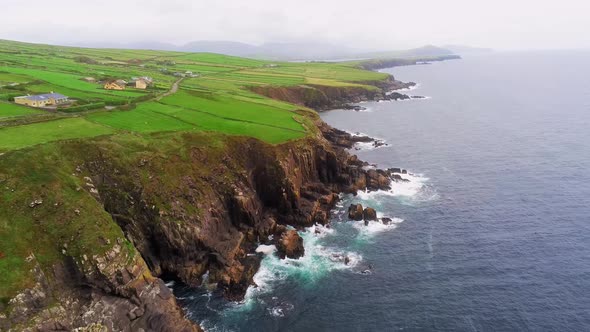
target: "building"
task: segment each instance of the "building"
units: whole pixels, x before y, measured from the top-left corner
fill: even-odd
[[[140,89],[145,89],[150,85],[149,82],[145,80],[140,78],[141,79],[136,80],[135,83],[135,88]]]
[[[95,83],[96,81],[96,79],[92,77],[86,77],[82,78],[83,81],[91,83]]]
[[[134,77],[128,84],[138,89],[146,89],[149,87],[153,85],[153,79],[150,77]]]
[[[201,76],[198,73],[196,74],[191,71],[187,71],[185,72],[183,77],[189,77],[193,78]]]
[[[127,84],[127,82],[123,80],[110,80],[112,81],[107,81],[104,85],[104,89],[111,90],[124,90]]]
[[[52,92],[48,94],[35,95],[31,95],[16,97],[14,99],[14,103],[18,104],[35,107],[43,107],[56,105],[63,104],[68,102],[68,97],[58,93]]]

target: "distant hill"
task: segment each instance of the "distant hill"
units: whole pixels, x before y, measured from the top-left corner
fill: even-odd
[[[258,46],[244,43],[228,41],[195,41],[180,47],[178,50],[194,52],[203,52],[218,53],[237,56],[280,60],[331,59],[351,56],[359,52],[351,48],[326,43],[308,42],[302,42],[266,43]]]
[[[466,46],[453,49],[431,45],[405,50],[368,52],[351,47],[335,44],[316,42],[277,42],[254,45],[240,42],[217,40],[211,41],[195,41],[179,46],[170,43],[154,42],[147,41],[123,44],[111,43],[79,43],[71,46],[102,48],[113,48],[172,51],[216,53],[243,57],[274,60],[333,60],[402,57],[422,57],[443,56],[462,53],[455,50],[467,50]]]
[[[178,46],[170,43],[159,42],[151,41],[141,41],[137,42],[127,43],[103,42],[89,42],[71,43],[67,43],[63,46],[69,46],[89,48],[99,48],[122,49],[149,50],[174,51],[178,51]]]
[[[239,42],[227,41],[195,41],[186,44],[177,48],[177,50],[191,52],[202,52],[217,53],[236,56],[243,56],[254,55],[259,53],[259,47],[254,45]]]
[[[406,50],[391,51],[381,52],[375,52],[365,53],[361,54],[361,58],[402,58],[429,57],[433,57],[450,55],[457,54],[452,51],[448,49],[435,46],[431,45],[427,45],[422,47]]]

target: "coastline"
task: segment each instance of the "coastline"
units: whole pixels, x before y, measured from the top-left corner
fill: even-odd
[[[354,150],[359,150],[358,144],[370,144],[375,148],[389,145],[383,141],[360,133],[352,133],[331,127],[319,119],[318,126],[321,130],[323,138],[327,140],[333,149],[339,150],[338,153],[345,155],[348,162],[353,161],[356,169],[362,172],[368,171],[367,174],[375,174],[381,178],[377,181],[373,178],[367,181],[361,181],[361,185],[356,184],[344,190],[336,190],[333,195],[338,195],[326,209],[321,220],[314,220],[315,224],[299,225],[294,225],[298,231],[304,231],[300,235],[310,232],[320,234],[322,233],[313,227],[330,227],[331,221],[331,213],[341,202],[341,194],[352,194],[356,196],[359,191],[366,195],[374,192],[390,190],[392,182],[411,182],[407,179],[408,171],[401,168],[391,168],[387,170],[383,170],[366,162],[360,160],[353,154]],[[417,84],[413,82],[406,82],[397,81],[391,74],[385,83],[379,84],[381,94],[375,94],[371,97],[359,96],[352,89],[352,93],[339,95],[339,101],[346,100],[345,104],[335,106],[330,102],[315,111],[319,112],[330,110],[343,109],[342,106],[349,106],[348,102],[382,101],[399,100],[387,97],[396,91],[412,90]],[[258,258],[262,259],[267,255],[280,255],[285,258],[284,251],[280,247],[281,236],[277,236],[274,241],[260,241],[255,251],[260,254]],[[378,223],[388,226],[391,218],[380,216],[374,220]],[[365,208],[360,206],[362,210],[356,217],[349,210],[349,218],[357,218],[364,219],[363,214]],[[257,270],[253,275],[247,291],[258,285],[255,283]],[[239,303],[243,300],[246,293],[229,299]],[[302,255],[305,250],[302,240],[298,245]],[[305,101],[298,101],[297,104],[305,105]],[[266,96],[277,97],[271,93]],[[301,256],[292,256],[289,258],[297,258]],[[370,273],[369,269],[363,273]],[[370,181],[375,181],[371,186]],[[366,219],[365,225],[370,220]],[[343,263],[345,257],[341,257]],[[384,69],[393,67],[378,68]],[[351,107],[346,109],[355,109]]]
[[[161,134],[154,138],[145,138],[136,151],[103,137],[86,141],[52,143],[67,159],[67,164],[58,166],[68,169],[86,185],[83,189],[122,230],[125,236],[116,238],[117,247],[101,256],[72,260],[71,266],[61,266],[60,280],[52,280],[38,270],[38,284],[34,290],[21,293],[10,303],[11,313],[9,317],[0,317],[0,325],[24,322],[34,315],[36,325],[45,328],[71,328],[108,321],[113,329],[167,329],[198,331],[197,323],[190,324],[162,279],[181,281],[189,286],[214,285],[228,300],[241,301],[254,280],[264,254],[255,252],[260,243],[277,247],[280,255],[292,258],[300,257],[305,251],[300,235],[288,228],[303,229],[317,224],[328,225],[340,194],[388,190],[400,169],[381,170],[370,166],[348,151],[357,143],[375,141],[367,136],[358,136],[330,127],[316,115],[314,119],[317,131],[314,136],[277,145],[272,145],[244,137],[214,136],[196,133],[174,134]],[[282,89],[286,97],[297,99],[299,105],[315,105],[319,111],[350,103],[372,100],[385,100],[389,91],[412,86],[389,77],[383,82],[366,82],[375,86],[373,90],[350,88],[313,88],[318,94],[299,94],[300,90]],[[53,312],[45,305],[49,299],[45,294],[61,294],[60,313]],[[31,151],[24,151],[7,156],[7,162]],[[77,318],[90,311],[94,312],[81,320]],[[175,156],[169,160],[157,156]],[[152,317],[161,317],[157,323]]]

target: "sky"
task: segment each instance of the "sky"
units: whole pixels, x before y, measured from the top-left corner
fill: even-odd
[[[294,42],[307,41],[331,43],[366,50],[385,50],[410,48],[430,44],[440,45],[457,44],[504,49],[551,49],[590,48],[590,0],[403,0],[338,0],[208,0],[26,0],[0,0],[0,39],[59,44],[112,42],[127,43],[150,41],[166,42],[178,45],[197,40],[228,40],[256,44],[267,42]]]

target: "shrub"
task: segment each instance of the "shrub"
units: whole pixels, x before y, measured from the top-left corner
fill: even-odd
[[[135,109],[137,105],[135,104],[127,104],[123,105],[119,107],[118,108],[118,109],[123,111],[127,111]]]
[[[129,103],[129,101],[127,100],[104,100],[104,103],[107,105],[112,106],[116,106],[125,105]]]
[[[133,98],[133,102],[137,103],[138,102],[146,101],[154,98],[156,96],[153,94],[145,94],[147,95],[143,95],[134,99]]]
[[[106,106],[104,102],[97,102],[99,103],[86,104],[84,105],[74,106],[62,109],[59,109],[60,111],[72,113],[76,112],[80,112],[90,110],[96,109],[103,108]]]
[[[89,57],[85,56],[77,56],[73,58],[75,62],[90,64],[98,64],[98,61],[95,60]]]
[[[3,94],[0,94],[0,100],[8,101],[12,102],[14,101],[14,97],[22,96],[24,94],[20,93],[7,93]]]
[[[25,91],[26,89],[27,88],[23,85],[19,84],[20,85],[9,85],[4,87],[5,89],[10,90]]]

